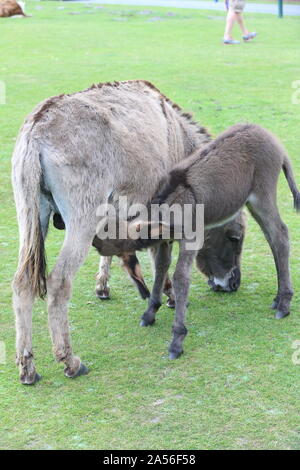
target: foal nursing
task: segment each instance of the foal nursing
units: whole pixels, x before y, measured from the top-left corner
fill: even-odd
[[[78,356],[73,354],[68,327],[67,312],[73,278],[96,239],[98,248],[96,209],[116,186],[119,194],[132,192],[131,203],[152,199],[154,203],[205,205],[204,223],[207,230],[232,220],[245,204],[261,227],[273,251],[278,277],[278,291],[273,304],[278,319],[288,315],[292,292],[289,271],[289,244],[287,228],[280,218],[276,203],[276,187],[279,174],[282,168],[294,198],[295,209],[300,210],[300,194],[296,186],[289,160],[281,145],[272,134],[255,125],[235,125],[206,146],[207,135],[187,118],[155,89],[141,82],[118,85],[106,85],[73,95],[53,98],[41,104],[36,112],[28,117],[19,135],[13,158],[13,182],[18,218],[20,238],[19,265],[13,282],[13,299],[16,318],[17,356],[20,372],[20,379],[23,384],[32,384],[39,380],[33,360],[32,345],[32,307],[36,295],[44,296],[48,291],[48,313],[54,353],[57,360],[65,363],[65,376],[73,378],[88,372]],[[198,252],[189,248],[190,240],[181,238],[179,255],[173,280],[176,308],[170,357],[176,359],[182,352],[182,344],[187,332],[184,322],[192,263]],[[154,240],[150,239],[122,240],[123,252],[131,252],[157,243],[156,274],[148,308],[142,318],[142,326],[152,325],[161,302],[163,287],[170,262],[170,243],[165,240]],[[64,244],[53,270],[47,278],[44,245],[50,217],[52,213],[61,215],[66,227]],[[142,131],[148,123],[147,132],[140,133],[143,138],[132,141],[115,116],[115,105],[110,107],[110,114],[106,111],[104,99],[111,97],[112,91],[122,97],[114,102],[123,104],[127,96],[129,105],[136,95],[136,120],[125,110],[121,109],[120,115],[129,127],[138,123]],[[107,257],[118,253],[104,251],[104,245],[118,249],[119,240],[103,241],[103,251]],[[127,224],[147,224],[151,234],[158,229],[146,220],[133,220]],[[147,106],[148,122],[140,111],[142,105]],[[155,188],[162,175],[168,175],[160,183],[155,193]],[[228,279],[217,279],[220,286],[227,283]],[[94,98],[104,96],[98,107]],[[162,159],[163,150],[168,158],[169,163]],[[201,260],[197,258],[197,263],[201,268]],[[72,118],[76,127],[70,126]],[[147,186],[143,183],[146,174]],[[158,141],[159,131],[162,135]]]
[[[272,134],[257,125],[241,124],[230,128],[200,151],[195,151],[192,155],[175,166],[164,181],[159,185],[159,189],[152,199],[152,203],[169,205],[178,204],[182,207],[186,204],[204,204],[204,225],[206,229],[222,224],[234,217],[241,208],[246,204],[250,212],[262,229],[272,250],[277,271],[278,283],[278,291],[271,308],[276,310],[275,317],[279,319],[289,314],[290,302],[293,295],[289,270],[289,241],[287,228],[280,218],[276,202],[277,181],[282,168],[293,196],[295,209],[300,211],[300,195],[295,182],[290,162],[282,146]],[[197,251],[187,249],[187,239],[181,239],[180,250],[173,281],[176,307],[176,314],[173,329],[173,339],[169,350],[171,358],[177,358],[182,352],[182,344],[187,331],[184,323],[191,267]],[[161,303],[162,283],[170,262],[166,242],[160,242],[158,253],[159,266],[148,308],[142,317],[142,327],[154,323],[156,313]],[[133,221],[139,231],[144,224],[148,225],[148,221]],[[147,246],[154,241],[139,239],[140,246]],[[158,233],[156,228],[150,224],[150,236]],[[165,224],[161,223],[160,228],[161,233]]]

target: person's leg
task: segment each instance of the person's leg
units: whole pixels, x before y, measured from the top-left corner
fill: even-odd
[[[243,35],[247,35],[249,32],[246,27],[244,21],[243,17],[242,12],[235,12],[236,18],[237,23],[238,23],[241,30],[243,34]]]
[[[243,38],[246,42],[251,40],[255,38],[257,34],[256,32],[249,32],[245,25],[244,19],[243,16],[243,12],[245,5],[245,0],[233,0],[237,3],[235,3],[235,8],[236,20],[242,32]]]
[[[232,35],[231,35],[234,24],[236,20],[236,13],[231,9],[229,9],[227,14],[225,30],[224,35],[224,40],[227,40],[232,39]]]

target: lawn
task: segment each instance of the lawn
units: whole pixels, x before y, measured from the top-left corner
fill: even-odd
[[[291,157],[299,184],[300,180],[299,142],[300,104],[292,104],[293,81],[300,80],[299,18],[287,17],[281,20],[271,15],[247,14],[248,27],[260,33],[255,42],[234,47],[221,45],[225,14],[205,11],[128,7],[100,7],[68,3],[27,1],[27,12],[34,16],[26,19],[0,19],[1,48],[0,79],[6,86],[6,104],[0,105],[1,296],[0,337],[6,348],[6,364],[0,364],[0,448],[17,449],[258,449],[300,449],[299,393],[300,387],[300,366],[292,363],[293,341],[300,340],[300,250],[299,235],[300,217],[293,212],[291,195],[285,180],[281,175],[278,196],[281,213],[290,230],[292,275],[295,291],[291,316],[276,322],[269,307],[276,290],[276,277],[271,253],[260,231],[250,217],[243,258],[243,276],[241,290],[233,295],[211,293],[204,279],[194,269],[187,320],[189,332],[185,342],[185,353],[178,361],[169,361],[167,354],[173,313],[163,305],[154,328],[141,329],[138,325],[145,306],[115,259],[112,269],[112,300],[102,304],[94,295],[94,278],[99,257],[92,249],[76,280],[69,313],[74,349],[90,369],[90,374],[73,381],[64,377],[61,364],[57,364],[52,357],[45,304],[39,300],[35,307],[33,340],[37,366],[43,378],[35,387],[20,386],[14,360],[14,321],[12,312],[10,283],[16,267],[18,244],[17,226],[10,182],[10,159],[16,135],[23,119],[36,103],[49,96],[83,89],[96,82],[143,78],[151,81],[173,100],[189,111],[215,135],[233,123],[252,121],[267,127],[282,139]],[[63,233],[52,229],[47,240],[48,261],[52,265],[60,247]],[[145,252],[140,255],[147,282],[151,284],[150,264]]]

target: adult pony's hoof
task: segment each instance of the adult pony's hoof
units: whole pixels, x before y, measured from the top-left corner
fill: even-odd
[[[86,375],[89,373],[89,369],[82,363],[81,363],[79,368],[77,372],[76,373],[72,375],[70,369],[68,368],[65,369],[64,372],[66,376],[66,377],[71,378],[73,379],[78,377],[82,375]]]
[[[275,319],[281,319],[289,315],[290,313],[291,312],[286,312],[278,310],[275,314]]]
[[[20,380],[21,384],[26,385],[33,385],[39,381],[40,381],[41,377],[41,375],[35,372],[34,376],[26,376],[24,375],[20,377]]]
[[[140,326],[143,327],[145,327],[153,325],[155,322],[155,318],[150,320],[149,320],[142,318],[140,322]]]
[[[169,359],[173,360],[178,358],[183,354],[183,350],[181,351],[170,351],[169,354]]]
[[[109,289],[105,289],[107,288],[103,289],[96,289],[96,296],[101,300],[109,300],[110,298]]]

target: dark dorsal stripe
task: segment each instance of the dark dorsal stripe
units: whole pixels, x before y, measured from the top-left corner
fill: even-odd
[[[184,188],[191,189],[191,187],[187,180],[187,169],[175,169],[170,172],[168,179],[160,182],[159,186],[163,186],[158,191],[150,203],[155,204],[162,204],[166,201],[170,194],[171,194],[176,190],[179,185],[183,186]]]
[[[44,103],[39,110],[37,110],[33,117],[33,127],[36,122],[40,121],[51,107],[58,103],[61,99],[65,97],[69,97],[74,95],[88,92],[91,90],[111,87],[112,88],[118,88],[122,86],[122,85],[140,83],[156,92],[161,103],[163,113],[166,114],[163,103],[165,101],[177,112],[179,116],[186,120],[189,124],[196,127],[198,133],[206,135],[208,139],[212,138],[206,128],[202,126],[197,122],[193,121],[193,117],[191,113],[183,112],[182,108],[177,104],[172,101],[165,95],[154,85],[150,82],[146,80],[129,80],[127,81],[120,81],[106,82],[95,84],[88,88],[87,89],[68,94],[60,94],[60,95],[51,97],[47,100]]]

